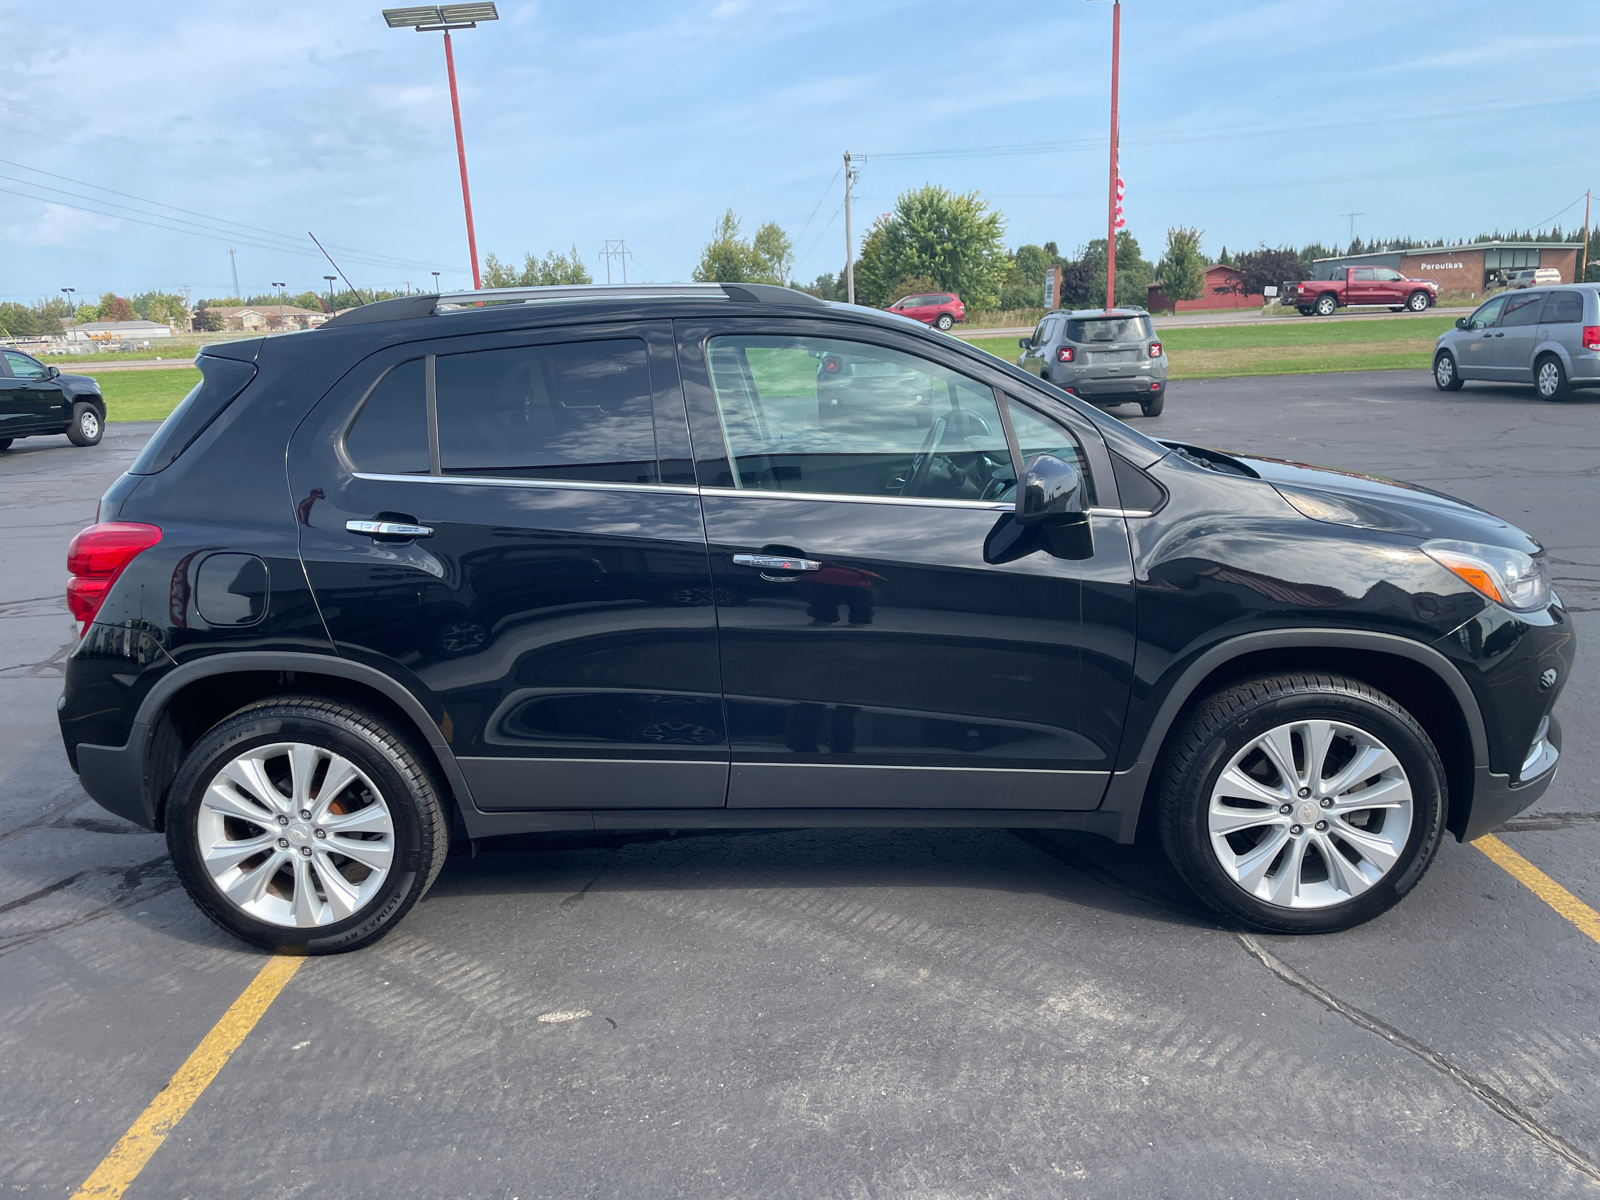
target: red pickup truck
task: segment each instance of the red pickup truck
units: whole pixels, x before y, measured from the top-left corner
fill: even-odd
[[[1383,267],[1341,267],[1333,270],[1330,278],[1284,283],[1280,302],[1286,306],[1295,306],[1302,315],[1331,316],[1338,308],[1350,306],[1385,306],[1397,311],[1423,312],[1437,302],[1439,286],[1435,281],[1407,278],[1394,269]]]

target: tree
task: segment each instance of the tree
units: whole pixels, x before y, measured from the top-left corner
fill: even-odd
[[[1147,302],[1149,284],[1153,281],[1154,271],[1150,263],[1144,259],[1138,242],[1127,229],[1117,232],[1116,253],[1116,278],[1114,303],[1119,307],[1143,307]],[[1105,301],[1107,268],[1105,239],[1095,239],[1088,243],[1080,257],[1080,265],[1089,269],[1093,281],[1086,296],[1081,296],[1080,307],[1101,307]]]
[[[1301,257],[1295,250],[1284,248],[1270,248],[1263,245],[1257,249],[1238,255],[1235,264],[1242,274],[1239,286],[1245,295],[1261,294],[1266,286],[1281,287],[1284,282],[1303,278]]]
[[[186,309],[182,297],[157,291],[151,291],[136,294],[131,301],[134,312],[139,318],[173,325],[183,324],[186,319]]]
[[[937,292],[941,290],[934,281],[925,276],[910,276],[897,281],[886,291],[883,306],[888,306],[909,295]]]
[[[1200,245],[1201,231],[1192,227],[1171,227],[1167,232],[1166,251],[1157,269],[1164,294],[1173,301],[1199,299],[1203,291],[1205,262]]]
[[[222,319],[216,314],[211,312],[208,300],[200,300],[194,312],[193,327],[195,332],[217,332],[223,327]]]
[[[1002,245],[1005,221],[1000,212],[992,212],[976,191],[958,195],[936,185],[928,184],[898,196],[893,211],[874,224],[863,245],[857,280],[858,299],[882,305],[895,282],[912,276],[932,279],[939,290],[958,293],[969,309],[993,309],[1011,263]]]
[[[100,319],[97,306],[85,303],[78,306],[74,314],[75,324],[82,324],[96,321]]]
[[[788,237],[778,225],[770,222],[761,226],[749,242],[740,237],[741,221],[729,207],[714,227],[711,240],[704,246],[701,258],[692,275],[696,282],[740,282],[784,285],[793,260],[792,248]]]
[[[1054,242],[1044,247],[1029,245],[1020,246],[1011,256],[1010,266],[1001,288],[998,307],[1003,310],[1039,308],[1043,301],[1043,290],[1046,271],[1058,262],[1059,256],[1054,249]]]
[[[30,308],[21,304],[7,302],[0,304],[0,336],[21,337],[35,336],[39,331],[39,316]]]
[[[112,292],[101,297],[97,311],[99,321],[129,321],[137,319],[131,301]]]
[[[574,244],[567,255],[551,250],[541,259],[531,253],[525,253],[523,266],[520,271],[500,259],[492,252],[486,255],[482,275],[484,286],[491,288],[550,286],[593,283],[592,277],[584,265]]]

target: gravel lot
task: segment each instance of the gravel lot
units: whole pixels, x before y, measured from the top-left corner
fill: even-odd
[[[1219,926],[1152,851],[1030,831],[811,831],[518,839],[451,859],[435,888],[392,936],[365,952],[307,962],[137,1178],[129,1197],[558,1197],[1347,1197],[1600,1195],[1600,947],[1476,849],[1447,842],[1426,881],[1393,913],[1350,933],[1313,939],[1256,938]],[[60,747],[53,711],[71,631],[63,599],[65,544],[154,426],[114,424],[98,449],[29,438],[0,458],[0,1176],[5,1195],[66,1197],[85,1179],[261,968],[263,959],[215,931],[176,886],[162,839],[115,819],[83,797]],[[1600,907],[1600,642],[1600,393],[1552,406],[1525,390],[1477,385],[1443,396],[1420,371],[1175,383],[1163,417],[1134,423],[1155,435],[1382,473],[1455,493],[1521,524],[1548,544],[1586,651],[1559,709],[1567,739],[1561,778],[1502,838],[1592,907]]]

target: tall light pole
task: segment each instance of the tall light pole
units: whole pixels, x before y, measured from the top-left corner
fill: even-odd
[[[475,28],[478,22],[497,20],[498,14],[494,2],[485,2],[386,9],[382,13],[390,28],[412,28],[419,32],[441,31],[444,35],[444,46],[462,187],[466,224],[475,291],[481,288],[481,282],[454,66],[451,31]]]
[[[440,290],[439,279],[441,273],[438,271],[432,271],[431,273],[434,279],[435,285],[435,294],[438,294]]]
[[[278,292],[279,299],[278,304],[279,327],[280,331],[284,328],[283,305],[284,296],[282,291],[286,286],[286,283],[273,281],[271,284]]]
[[[331,314],[334,310],[334,297],[333,284],[337,277],[336,275],[326,275],[322,277],[328,282],[329,300],[329,311]]]
[[[1108,312],[1114,307],[1115,257],[1118,210],[1119,140],[1119,123],[1118,102],[1120,40],[1120,0],[1113,0],[1113,20],[1111,65],[1108,215],[1107,276],[1105,307]]]
[[[76,312],[73,297],[76,288],[64,287],[60,289],[66,296],[69,310],[68,314],[69,324],[74,327],[76,323]]]

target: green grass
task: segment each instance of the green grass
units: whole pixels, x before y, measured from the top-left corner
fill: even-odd
[[[1171,379],[1395,369],[1427,369],[1437,336],[1455,323],[1451,317],[1406,317],[1357,322],[1320,322],[1308,317],[1301,323],[1269,323],[1203,328],[1169,328],[1158,332],[1169,359],[1168,370]],[[1015,337],[970,339],[970,344],[1013,363],[1020,352]]]
[[[99,383],[106,401],[108,422],[155,420],[164,419],[201,378],[199,369],[185,366],[171,369],[96,371],[89,369],[72,372],[93,376]]]

